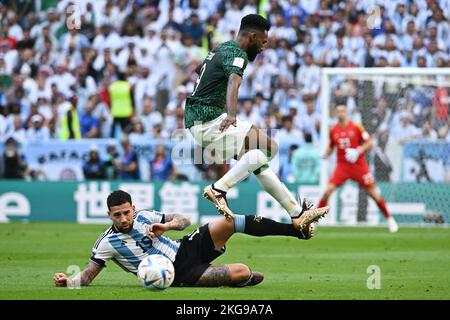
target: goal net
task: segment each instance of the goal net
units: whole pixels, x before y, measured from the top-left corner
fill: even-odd
[[[322,72],[321,97],[322,114],[321,127],[321,147],[323,152],[329,142],[329,128],[337,122],[333,110],[337,98],[345,97],[351,120],[362,124],[372,137],[373,147],[366,155],[371,171],[391,213],[399,223],[406,223],[426,225],[450,223],[450,135],[449,131],[450,77],[450,68],[372,68],[368,69],[324,68]],[[347,182],[333,196],[330,200],[332,222],[344,224],[361,224],[376,225],[386,223],[384,218],[373,201],[355,183]],[[335,152],[331,158],[322,162],[320,186],[323,192],[336,163]]]

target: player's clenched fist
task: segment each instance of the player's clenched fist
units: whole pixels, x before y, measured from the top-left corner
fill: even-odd
[[[165,223],[164,224],[160,223],[153,223],[155,224],[151,224],[147,229],[147,235],[151,237],[151,238],[160,237],[165,231],[169,230],[169,225]]]
[[[67,276],[63,273],[56,273],[53,278],[55,285],[59,287],[63,287],[67,286]]]

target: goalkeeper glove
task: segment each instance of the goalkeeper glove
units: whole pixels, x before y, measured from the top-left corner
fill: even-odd
[[[362,152],[362,148],[360,146],[356,148],[350,148],[346,149],[345,156],[346,160],[350,163],[355,163],[358,159]]]

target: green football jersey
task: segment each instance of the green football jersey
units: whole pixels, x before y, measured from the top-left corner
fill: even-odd
[[[242,76],[248,62],[247,54],[238,45],[233,39],[219,45],[210,52],[204,61],[194,90],[191,96],[187,98],[185,109],[185,125],[187,129],[195,124],[207,122],[212,120],[218,117],[225,112],[227,84],[229,77],[233,72]]]

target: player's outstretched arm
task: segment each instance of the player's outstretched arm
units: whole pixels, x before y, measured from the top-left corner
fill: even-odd
[[[165,214],[165,224],[159,223],[155,223],[150,225],[147,230],[147,234],[151,237],[159,237],[165,232],[169,230],[183,230],[191,224],[190,220],[186,217],[180,214],[172,214],[168,213],[170,214]]]
[[[93,262],[89,262],[88,266],[82,271],[73,277],[71,278],[67,277],[64,273],[56,273],[53,278],[55,285],[59,287],[70,287],[72,288],[82,286],[88,286],[93,280],[101,271],[103,267]]]

